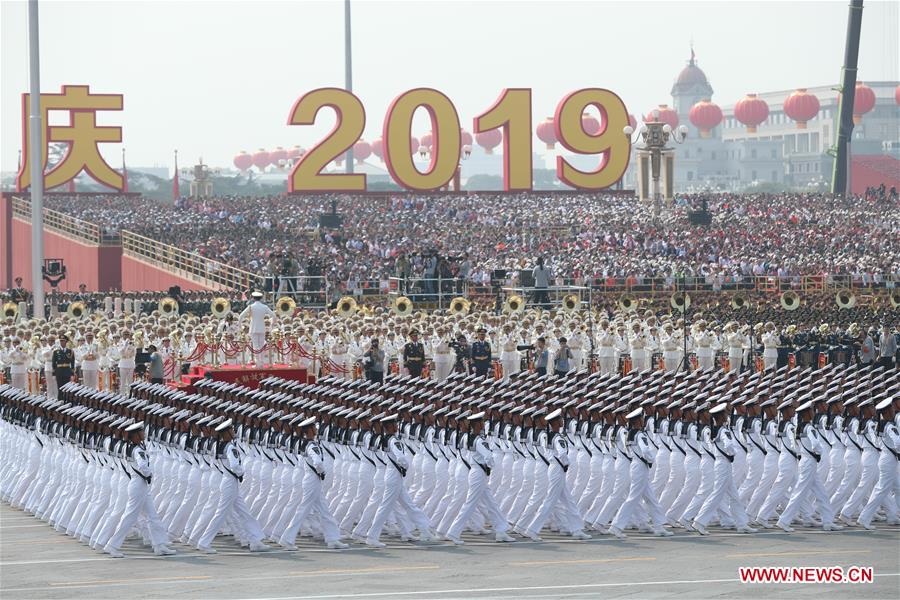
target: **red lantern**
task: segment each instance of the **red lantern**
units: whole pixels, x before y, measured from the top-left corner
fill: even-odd
[[[679,120],[677,112],[669,107],[665,104],[661,104],[658,108],[652,109],[643,119],[645,123],[658,122],[668,124],[673,130],[678,126]]]
[[[874,108],[876,100],[874,91],[868,86],[863,83],[858,81],[856,84],[854,101],[853,118],[855,125],[860,123],[863,115],[869,112]]]
[[[298,145],[296,145],[287,151],[287,159],[295,160],[301,157],[305,154],[305,150]]]
[[[634,115],[629,113],[628,116],[628,120],[629,126],[633,128],[631,129],[636,129],[637,127],[637,121]]]
[[[711,130],[720,124],[723,117],[722,112],[718,105],[712,103],[708,98],[697,103],[690,109],[689,118],[692,124],[700,130],[700,137],[705,138],[710,137]]]
[[[420,144],[419,140],[414,136],[410,136],[410,155],[416,154],[419,148]]]
[[[286,161],[287,157],[287,153],[284,148],[279,146],[273,151],[269,153],[269,159],[271,164],[279,168],[283,167],[283,161]]]
[[[582,116],[582,130],[590,136],[596,136],[600,131],[600,125],[599,121],[588,113],[584,113]]]
[[[253,155],[253,165],[257,167],[262,172],[267,166],[271,164],[269,153],[263,149],[261,149],[254,154]]]
[[[241,171],[247,171],[253,164],[253,157],[245,151],[241,151],[239,154],[234,157],[233,163],[235,167]]]
[[[367,142],[363,140],[360,140],[353,145],[353,155],[357,162],[357,164],[361,164],[372,154],[371,145]]]
[[[372,154],[379,158],[383,160],[383,142],[380,137],[372,142],[371,147]]]
[[[503,138],[501,131],[498,129],[494,129],[475,134],[475,139],[478,144],[485,149],[485,154],[493,154],[493,149],[501,143]]]
[[[900,105],[900,85],[898,85],[895,89],[895,102],[899,107]]]
[[[460,136],[461,146],[471,146],[473,142],[473,135],[462,128],[460,130]]]
[[[536,130],[537,137],[546,144],[546,149],[554,149],[556,141],[558,141],[556,135],[554,122],[554,118],[551,116],[544,121],[538,124]]]
[[[427,133],[421,137],[420,141],[420,145],[430,149],[433,143],[433,133]]]
[[[767,120],[769,112],[768,104],[763,100],[758,98],[757,94],[747,94],[747,96],[736,103],[734,110],[734,115],[737,120],[746,126],[748,133],[755,133],[758,126]]]
[[[783,105],[784,112],[788,117],[797,122],[797,129],[805,129],[807,122],[815,117],[818,113],[820,108],[820,104],[818,99],[815,95],[807,93],[806,88],[800,88],[789,96],[785,101]]]

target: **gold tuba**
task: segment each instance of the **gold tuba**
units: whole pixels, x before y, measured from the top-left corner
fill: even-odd
[[[620,309],[626,312],[632,312],[637,310],[638,304],[637,299],[630,295],[626,294],[619,299],[618,304]]]
[[[18,307],[17,303],[13,302],[7,302],[3,304],[3,316],[6,318],[11,318],[15,319],[18,314]]]
[[[670,300],[670,304],[673,309],[677,310],[682,312],[689,308],[691,303],[689,295],[685,292],[676,292],[671,295]]]
[[[452,299],[449,308],[449,313],[455,315],[467,315],[471,307],[471,304],[469,300],[461,296]]]
[[[896,290],[892,290],[889,296],[889,300],[892,307],[896,308],[900,307],[900,290],[894,289]]]
[[[749,301],[745,295],[740,292],[732,297],[730,305],[733,309],[739,310],[745,308],[749,305]]]
[[[221,319],[231,312],[231,307],[230,303],[226,298],[220,297],[216,297],[211,303],[210,308],[212,315],[217,318]]]
[[[790,311],[796,310],[801,304],[801,300],[799,294],[794,291],[787,291],[782,294],[780,298],[780,303],[783,309]]]
[[[338,315],[346,318],[355,315],[357,308],[357,304],[354,298],[350,296],[344,296],[338,301],[336,309]]]
[[[86,311],[86,307],[84,303],[79,301],[69,304],[67,311],[67,315],[72,318],[77,319],[81,319],[84,315]]]
[[[173,315],[178,314],[179,307],[178,302],[174,299],[168,296],[159,301],[158,305],[158,309],[161,315]]]
[[[568,294],[563,298],[562,302],[562,306],[565,312],[576,312],[579,308],[581,302],[577,294]]]
[[[280,296],[275,304],[275,311],[278,316],[282,318],[287,318],[292,317],[296,309],[296,303],[294,299],[288,296]]]
[[[842,309],[849,309],[855,307],[857,303],[857,299],[850,289],[845,288],[840,290],[839,290],[835,296],[835,301],[838,307]]]
[[[397,315],[404,316],[411,314],[413,311],[413,304],[411,300],[404,296],[399,296],[394,299],[391,309],[393,313]]]
[[[513,294],[507,298],[504,304],[504,312],[509,314],[520,313],[525,310],[525,302],[523,298],[517,294]]]

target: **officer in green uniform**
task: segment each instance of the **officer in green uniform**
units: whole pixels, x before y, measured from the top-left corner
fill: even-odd
[[[65,384],[71,381],[73,377],[75,362],[74,352],[67,347],[68,337],[63,334],[59,338],[60,348],[54,351],[52,357],[52,369],[57,385],[57,390]]]

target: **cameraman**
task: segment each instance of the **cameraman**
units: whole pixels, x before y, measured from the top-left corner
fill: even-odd
[[[379,340],[376,338],[372,338],[370,348],[364,355],[364,367],[368,381],[378,383],[383,383],[385,352],[379,348]]]

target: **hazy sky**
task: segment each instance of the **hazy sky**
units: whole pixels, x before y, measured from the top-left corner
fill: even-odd
[[[699,63],[715,88],[714,101],[726,107],[747,93],[838,83],[843,58],[848,1],[805,2],[611,2],[353,1],[354,90],[366,108],[365,140],[379,137],[385,111],[394,96],[413,87],[428,86],[442,90],[455,103],[464,127],[471,129],[472,118],[490,106],[504,87],[531,87],[535,120],[549,116],[564,94],[582,87],[606,87],[618,93],[636,116],[661,103],[669,103],[671,83],[686,63],[692,38]],[[130,166],[172,165],[172,150],[178,147],[181,167],[201,156],[209,164],[227,166],[238,151],[298,144],[308,148],[334,125],[330,110],[320,114],[321,122],[311,127],[286,126],[291,105],[302,93],[318,87],[344,85],[343,1],[267,1],[88,2],[72,1],[40,2],[42,90],[58,92],[61,84],[89,84],[93,92],[124,93],[124,112],[100,114],[98,123],[121,125]],[[0,0],[2,27],[2,170],[14,170],[21,139],[20,93],[28,90],[27,3],[15,0]],[[858,77],[863,80],[898,80],[898,2],[865,2]],[[120,145],[106,145],[104,153],[115,167],[120,164]],[[413,129],[417,136],[429,129],[421,118]]]

